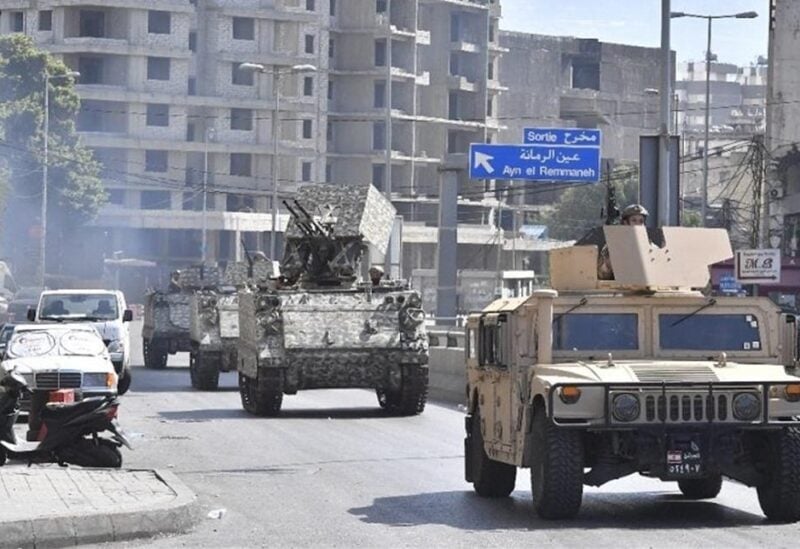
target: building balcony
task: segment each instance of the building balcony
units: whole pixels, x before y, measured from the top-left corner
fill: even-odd
[[[455,41],[451,41],[450,46],[450,51],[456,51],[466,53],[477,53],[481,51],[481,46],[477,42],[473,42],[462,39]]]
[[[488,80],[486,84],[487,89],[492,92],[497,93],[508,91],[509,88],[507,86],[503,86],[498,80]]]
[[[474,92],[478,91],[478,87],[476,83],[469,81],[465,76],[455,75],[449,75],[448,78],[448,88],[451,90],[455,90],[467,92]]]
[[[116,206],[103,207],[94,221],[93,226],[136,229],[200,230],[203,226],[203,211],[165,209],[161,210],[149,210]],[[270,213],[229,212],[210,210],[206,213],[206,220],[208,231],[261,232],[272,230],[272,217]],[[277,223],[279,232],[285,231],[289,217],[289,213],[279,213]]]

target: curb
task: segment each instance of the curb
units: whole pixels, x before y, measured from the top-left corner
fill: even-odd
[[[143,506],[115,513],[86,513],[79,515],[66,515],[5,522],[0,522],[0,548],[5,549],[73,546],[83,544],[118,541],[164,534],[178,534],[190,530],[199,519],[196,495],[171,472],[159,470],[131,469],[130,471],[150,471],[162,482],[175,492],[176,496],[169,504],[152,507]]]

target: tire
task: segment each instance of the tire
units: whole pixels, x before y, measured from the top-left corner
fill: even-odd
[[[534,411],[532,441],[531,488],[535,512],[542,518],[552,520],[573,518],[578,512],[582,503],[583,481],[583,447],[582,434],[576,430],[559,428],[548,419],[543,406],[539,405]]]
[[[499,498],[508,497],[513,491],[515,486],[517,469],[515,466],[493,460],[485,453],[484,441],[481,429],[481,418],[477,409],[471,420],[471,428],[465,440],[465,475],[468,481],[472,482],[474,490],[479,496],[487,498]]]
[[[215,354],[211,354],[200,351],[192,351],[190,355],[190,375],[192,387],[199,390],[208,391],[218,390],[219,382],[219,363],[220,357]]]
[[[400,389],[396,391],[389,391],[378,388],[377,393],[379,405],[392,415],[405,416],[417,415],[423,412],[426,404],[428,392],[428,367],[416,365],[405,365],[403,369],[402,384]]]
[[[800,520],[800,429],[786,427],[775,433],[770,434],[767,440],[767,451],[766,470],[769,477],[765,483],[757,487],[758,499],[763,512],[769,520],[780,522],[795,522]]]
[[[5,447],[1,446],[0,446],[0,467],[1,467],[6,464],[7,458],[7,453]]]
[[[143,344],[144,366],[149,369],[164,369],[167,367],[168,353],[154,340],[143,339]]]
[[[120,396],[125,394],[129,390],[132,380],[132,375],[129,368],[123,370],[118,379],[118,385],[117,389]]]
[[[697,479],[683,479],[678,481],[679,489],[686,498],[696,500],[716,498],[721,489],[722,483],[722,479],[721,475],[715,475],[709,477]]]
[[[283,399],[282,382],[283,371],[260,370],[256,380],[239,373],[239,388],[243,409],[252,414],[264,417],[276,416],[280,411]]]
[[[96,444],[92,440],[84,438],[69,447],[62,449],[58,452],[59,461],[84,467],[107,468],[120,468],[122,465],[122,455],[117,446],[111,441],[104,439],[98,439]]]

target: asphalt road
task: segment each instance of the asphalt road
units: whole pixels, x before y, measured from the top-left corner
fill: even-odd
[[[135,451],[125,451],[125,467],[168,468],[198,494],[204,514],[225,509],[221,518],[203,518],[192,534],[112,545],[116,547],[485,547],[519,547],[539,544],[602,547],[795,545],[798,526],[767,524],[759,511],[755,491],[728,481],[716,501],[696,502],[683,500],[675,485],[634,477],[613,482],[600,489],[587,489],[579,518],[569,522],[544,522],[533,515],[527,469],[519,472],[516,491],[506,500],[482,500],[462,478],[463,415],[455,408],[430,404],[422,416],[394,419],[381,414],[372,392],[357,390],[308,391],[284,398],[284,413],[278,418],[256,418],[242,412],[233,374],[223,374],[221,391],[205,393],[190,390],[188,371],[183,366],[155,372],[136,367],[132,390],[123,399],[120,421],[132,436]]]

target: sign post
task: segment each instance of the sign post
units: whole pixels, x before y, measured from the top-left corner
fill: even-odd
[[[594,183],[599,182],[601,156],[600,152],[601,130],[568,128],[525,128],[524,133],[524,144],[493,144],[473,143],[470,147],[470,178],[475,179],[581,182]]]
[[[776,284],[780,282],[781,268],[781,253],[779,249],[753,249],[751,250],[737,250],[735,254],[735,277],[736,281],[742,284]]]

